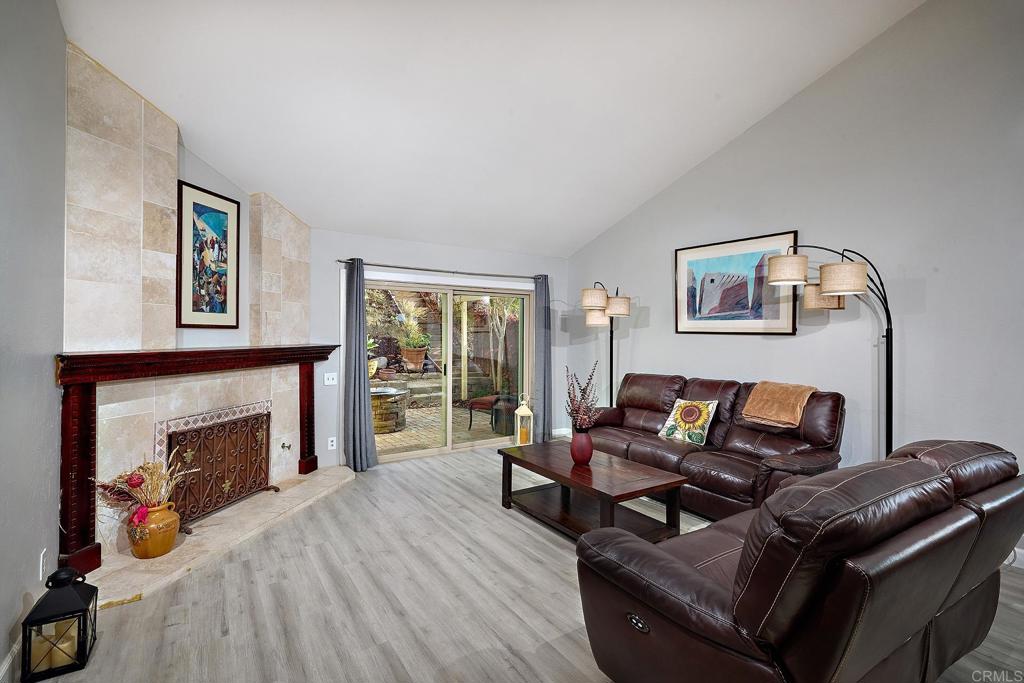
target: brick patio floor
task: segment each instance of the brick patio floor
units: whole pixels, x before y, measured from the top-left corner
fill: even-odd
[[[405,429],[399,432],[376,435],[378,455],[386,455],[440,447],[444,445],[445,438],[441,407],[409,408],[406,414],[407,423]],[[454,411],[453,430],[453,440],[455,445],[476,441],[496,438],[500,436],[491,430],[488,412],[476,411],[473,416],[473,429],[469,430],[469,409],[455,407]]]

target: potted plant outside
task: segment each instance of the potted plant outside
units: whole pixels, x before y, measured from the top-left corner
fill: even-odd
[[[408,370],[413,371],[421,371],[431,339],[429,334],[417,331],[408,333],[400,339],[400,345],[402,357],[406,364]]]
[[[377,341],[372,338],[371,336],[367,335],[366,342],[366,347],[368,362],[368,372],[370,379],[376,374],[379,363],[376,358],[371,358],[372,351],[376,349],[378,345]]]

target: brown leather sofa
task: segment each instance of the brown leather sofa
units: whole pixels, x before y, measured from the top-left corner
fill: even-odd
[[[586,625],[593,653],[601,670],[618,683],[670,680],[819,683],[934,682],[948,666],[984,641],[999,602],[1000,567],[1024,531],[1024,482],[1013,454],[985,443],[936,441],[909,444],[885,461],[837,470],[809,478],[791,478],[757,510],[751,510],[655,545],[614,527],[583,534],[577,545],[579,579]]]
[[[815,392],[806,403],[800,427],[793,429],[777,428],[746,421],[741,413],[754,383],[664,375],[631,373],[623,377],[614,408],[604,408],[598,422],[590,432],[596,449],[634,461],[686,475],[690,481],[679,491],[683,508],[710,519],[719,519],[756,507],[777,489],[782,480],[794,474],[813,475],[837,468],[845,414],[845,400],[842,394],[831,392]],[[704,447],[657,436],[677,398],[692,400],[715,400],[719,401]]]

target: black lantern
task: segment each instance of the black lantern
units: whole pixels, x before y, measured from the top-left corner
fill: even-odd
[[[42,680],[85,668],[96,638],[96,625],[98,589],[84,582],[86,578],[73,568],[64,567],[51,574],[46,581],[47,592],[36,603],[22,624],[22,683]]]

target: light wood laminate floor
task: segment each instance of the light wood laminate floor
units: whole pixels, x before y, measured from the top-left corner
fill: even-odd
[[[61,681],[240,683],[298,681],[360,682],[445,681],[485,682],[606,681],[593,662],[583,623],[575,571],[574,543],[522,514],[500,508],[500,460],[492,449],[481,449],[384,465],[358,476],[353,483],[314,504],[145,600],[100,613],[100,637],[88,668]],[[942,678],[947,683],[971,682],[973,669],[1024,671],[1020,634],[1024,628],[1024,574],[1013,569],[1004,574],[1003,598],[993,631],[986,643]]]

